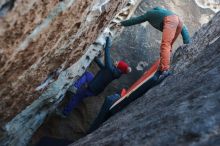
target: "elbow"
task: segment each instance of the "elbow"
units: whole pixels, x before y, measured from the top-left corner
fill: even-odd
[[[190,40],[184,40],[183,42],[184,44],[188,44],[192,41]]]
[[[191,41],[191,39],[188,33],[182,33],[183,43],[185,44],[189,44]]]
[[[184,44],[188,44],[191,43],[191,38],[188,36],[184,38],[183,41]]]

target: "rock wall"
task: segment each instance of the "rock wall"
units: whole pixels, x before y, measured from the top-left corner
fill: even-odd
[[[23,109],[39,96],[43,92],[36,92],[35,90],[42,81],[46,78],[48,74],[60,67],[64,69],[68,67],[79,59],[81,55],[85,53],[85,49],[93,42],[94,42],[98,35],[103,29],[103,28],[112,18],[121,7],[122,2],[117,1],[110,3],[105,7],[105,11],[100,15],[98,11],[96,12],[91,11],[92,6],[99,3],[91,0],[85,1],[70,0],[62,1],[28,1],[22,0],[20,1],[16,1],[14,7],[6,16],[1,18],[0,36],[1,50],[1,67],[0,71],[1,75],[0,80],[0,87],[1,89],[0,94],[1,98],[0,105],[0,117],[2,124],[9,120]],[[97,13],[95,16],[95,14],[91,15],[91,13]],[[93,20],[92,16],[97,18]],[[2,109],[9,109],[6,111]]]
[[[211,11],[218,12],[220,9],[220,1],[218,0],[196,0],[194,1],[198,4],[197,5],[203,8],[207,8],[213,10]]]
[[[204,26],[193,36],[192,43],[179,47],[174,56],[173,63],[173,68],[174,74],[166,79],[163,83],[153,88],[142,97],[131,103],[128,107],[117,114],[105,123],[97,130],[72,145],[127,145],[151,145],[153,146],[168,145],[172,146],[177,145],[184,145],[203,146],[210,145],[215,146],[219,145],[220,137],[219,127],[220,123],[220,74],[219,76],[220,68],[220,25],[220,11],[208,24]]]
[[[75,0],[55,1],[28,1],[23,0],[14,2],[14,7],[5,12],[0,19],[1,24],[0,31],[1,54],[0,85],[1,90],[0,95],[1,99],[0,104],[0,108],[1,138],[1,145],[26,145],[32,134],[40,125],[48,113],[52,111],[62,99],[65,92],[72,82],[83,73],[93,59],[98,53],[105,43],[103,34],[99,36],[104,28],[117,13],[127,3],[124,1],[111,1],[97,0],[79,1]],[[14,117],[17,113],[18,115]]]
[[[1,90],[0,95],[2,98],[0,105],[1,105],[1,110],[0,114],[2,123],[9,120],[40,95],[40,93],[35,91],[35,88],[48,76],[46,75],[63,65],[64,69],[78,60],[81,55],[85,53],[85,49],[96,39],[97,35],[101,32],[103,27],[112,19],[112,15],[114,15],[120,7],[120,2],[117,1],[110,4],[106,8],[106,10],[102,15],[98,12],[92,16],[97,17],[94,21],[91,17],[91,8],[97,2],[92,0],[84,1],[77,1],[71,0],[61,1],[23,1],[15,1],[15,7],[5,17],[1,18],[0,38],[1,48],[1,55],[3,56],[1,59],[1,73],[0,84]],[[7,107],[7,111],[3,110]]]

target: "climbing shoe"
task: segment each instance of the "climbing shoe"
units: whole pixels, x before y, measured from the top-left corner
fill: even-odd
[[[157,76],[157,81],[160,82],[164,80],[164,79],[170,75],[171,75],[171,71],[167,70],[168,71],[162,71],[158,70],[155,74],[156,78]]]
[[[164,79],[170,75],[171,75],[171,73],[168,69],[167,71],[162,71],[159,77],[159,80],[163,80]]]

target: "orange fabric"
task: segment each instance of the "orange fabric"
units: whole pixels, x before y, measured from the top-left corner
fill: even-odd
[[[172,15],[164,18],[163,30],[162,39],[160,50],[160,69],[161,71],[168,70],[170,67],[170,58],[172,50],[172,46],[178,36],[181,32],[182,28],[182,23],[177,15]]]

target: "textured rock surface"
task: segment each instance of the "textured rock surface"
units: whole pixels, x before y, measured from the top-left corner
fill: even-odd
[[[204,8],[208,8],[214,11],[214,12],[218,12],[220,9],[220,0],[195,0],[195,1],[200,7]]]
[[[60,67],[63,70],[79,59],[81,55],[85,53],[85,49],[93,42],[106,24],[108,23],[121,7],[122,2],[116,1],[107,4],[104,8],[104,12],[94,11],[91,10],[94,6],[100,4],[96,1],[90,0],[80,1],[76,0],[56,1],[30,1],[23,0],[15,2],[14,7],[6,16],[1,18],[0,37],[1,50],[0,71],[0,95],[1,99],[0,104],[0,121],[1,125],[8,121],[28,105],[42,93],[34,90],[47,76],[51,72]]]
[[[1,54],[0,85],[1,89],[0,94],[1,98],[0,105],[0,120],[1,126],[5,131],[3,135],[0,130],[0,136],[4,136],[1,145],[25,145],[33,133],[43,121],[46,115],[53,110],[62,99],[65,92],[74,80],[83,73],[90,63],[93,58],[104,45],[103,34],[96,40],[97,37],[103,29],[123,6],[125,1],[95,1],[81,1],[68,0],[64,1],[55,1],[51,2],[41,1],[16,1],[12,10],[0,19],[1,23],[0,32]],[[8,123],[4,124],[28,105],[30,105]],[[95,41],[98,43],[90,45]],[[39,86],[42,81],[44,83]]]
[[[70,139],[77,139],[84,136],[90,124],[95,117],[99,110],[102,104],[105,97],[113,93],[118,92],[124,87],[129,87],[135,80],[139,78],[142,73],[159,57],[159,50],[161,38],[161,33],[155,29],[147,23],[142,24],[129,27],[125,28],[119,36],[114,39],[113,44],[112,52],[112,56],[116,61],[121,59],[127,61],[133,67],[133,72],[127,76],[124,76],[118,80],[115,81],[108,86],[104,93],[97,97],[92,97],[87,99],[82,103],[72,112],[71,116],[67,119],[62,119],[55,117],[55,116],[47,120],[45,124],[38,131],[34,137],[34,142],[42,136],[53,136],[65,138]],[[142,14],[153,7],[157,6],[161,6],[170,9],[175,12],[183,19],[185,23],[188,27],[191,35],[195,33],[204,23],[208,22],[214,14],[211,10],[198,7],[194,1],[188,0],[177,0],[155,1],[147,0],[149,1],[142,1],[138,6],[133,16],[137,16]],[[182,43],[181,36],[178,40],[174,46],[174,50]],[[97,72],[95,65],[89,68],[95,73]]]
[[[81,139],[72,145],[150,145],[154,146],[165,145],[190,145],[197,146],[214,145],[218,146],[220,141],[220,73],[220,25],[220,11],[209,23],[201,28],[194,36],[191,44],[179,47],[174,56],[173,63],[174,74],[168,78],[160,85],[152,89],[142,97],[135,101],[122,111],[103,124],[103,126],[91,134]]]

